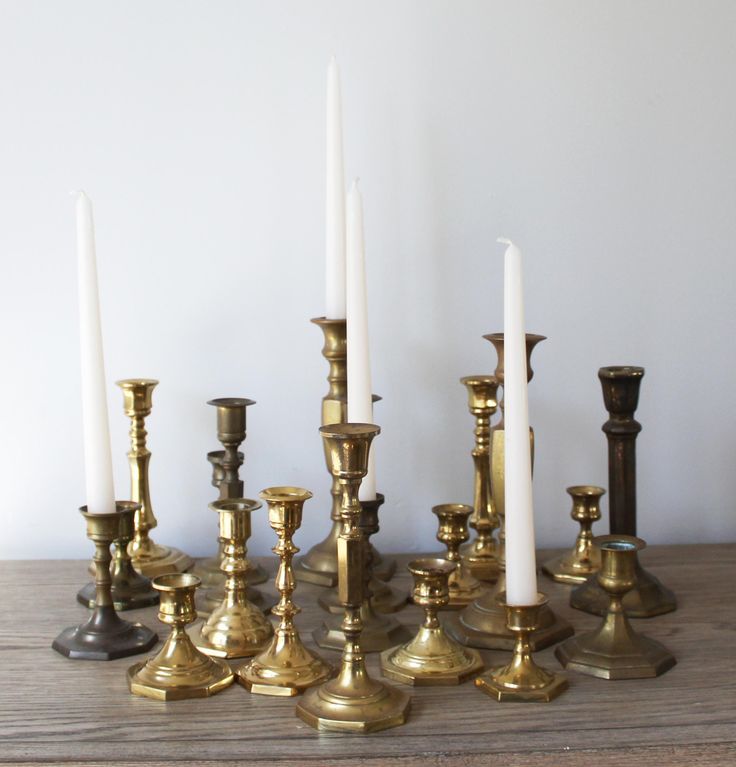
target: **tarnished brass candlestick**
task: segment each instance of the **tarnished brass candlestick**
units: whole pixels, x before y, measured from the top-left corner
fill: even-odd
[[[632,366],[611,366],[601,368],[598,373],[609,418],[602,428],[608,440],[610,533],[636,536],[636,483],[635,440],[642,427],[633,417],[638,404],[641,380],[644,374],[644,368]],[[637,584],[624,596],[623,607],[629,617],[646,618],[676,610],[676,599],[673,593],[639,564],[637,555]],[[572,592],[570,602],[573,607],[598,615],[605,615],[608,611],[609,599],[595,577],[591,577]]]
[[[246,543],[251,531],[251,513],[262,506],[258,500],[242,499],[216,500],[209,507],[219,515],[220,539],[223,545],[224,557],[222,564],[225,582],[223,599],[204,622],[196,625],[191,631],[192,641],[201,651],[213,656],[223,658],[235,658],[252,656],[261,650],[273,634],[273,627],[261,610],[249,601],[245,576],[247,571],[246,554]]]
[[[622,601],[625,594],[635,587],[636,579],[637,552],[645,547],[644,541],[633,536],[617,535],[596,537],[593,542],[600,548],[602,563],[596,578],[609,597],[610,602],[608,612],[601,625],[594,631],[573,637],[555,649],[555,653],[562,665],[578,672],[606,679],[628,679],[656,677],[670,669],[676,662],[674,656],[660,643],[635,632],[624,611]]]
[[[538,594],[538,601],[536,605],[522,606],[505,605],[509,628],[515,636],[512,660],[506,666],[494,668],[476,678],[475,683],[480,690],[502,702],[548,702],[555,698],[568,687],[567,678],[562,674],[555,673],[537,665],[533,659],[530,638],[538,626],[540,609],[546,602],[546,597],[542,594]]]
[[[346,319],[328,319],[321,317],[310,321],[320,327],[324,335],[323,355],[329,365],[328,379],[329,388],[322,400],[321,422],[322,426],[347,422],[347,352]],[[334,476],[332,476],[331,495],[331,528],[326,538],[311,548],[306,554],[295,561],[294,568],[297,579],[325,587],[335,587],[338,581],[337,542],[341,528],[340,491]],[[382,580],[390,580],[396,569],[396,559],[381,556],[374,547],[374,575]]]
[[[171,633],[158,654],[143,663],[135,664],[128,669],[127,675],[130,692],[134,694],[164,701],[206,697],[216,694],[232,684],[234,675],[225,661],[207,656],[194,647],[184,627],[196,619],[195,590],[200,584],[199,578],[192,574],[184,573],[157,576],[152,583],[160,593],[159,620],[171,626]]]
[[[579,523],[580,530],[572,551],[547,561],[542,566],[542,571],[556,581],[571,584],[581,583],[598,570],[600,563],[600,552],[593,544],[592,524],[601,518],[600,499],[605,493],[604,489],[596,486],[582,485],[568,487],[567,492],[573,499],[571,518]]]
[[[154,646],[158,638],[156,633],[139,623],[130,623],[120,618],[115,611],[112,598],[110,565],[111,561],[110,545],[119,536],[122,519],[127,518],[124,524],[131,527],[133,517],[139,506],[134,502],[117,501],[115,513],[100,514],[87,512],[86,506],[80,509],[86,523],[88,537],[95,545],[94,557],[96,596],[93,614],[86,622],[78,626],[68,628],[61,632],[52,643],[52,648],[63,655],[74,659],[95,660],[112,660],[144,652]]]
[[[363,570],[365,553],[363,535],[358,526],[361,508],[358,498],[360,482],[367,472],[370,444],[381,428],[372,424],[344,423],[321,427],[327,464],[332,475],[338,479],[341,492],[341,511],[343,524],[337,544],[339,564],[339,592],[346,608],[343,625],[346,640],[342,655],[341,667],[337,677],[307,691],[296,707],[296,714],[309,725],[319,730],[357,732],[372,732],[404,724],[411,703],[408,695],[369,676],[360,643],[362,628],[360,608],[364,600],[365,579]]]
[[[472,575],[483,581],[496,581],[499,571],[497,545],[492,532],[499,527],[498,517],[494,509],[491,488],[490,441],[490,421],[497,408],[496,395],[499,381],[493,376],[478,375],[464,377],[460,379],[467,389],[469,410],[475,418],[475,443],[471,454],[474,462],[474,495],[473,514],[469,523],[476,532],[476,537],[463,552],[464,563]]]
[[[269,647],[254,658],[252,662],[238,671],[235,679],[253,693],[280,696],[293,696],[312,686],[326,681],[332,674],[332,667],[305,647],[294,624],[294,617],[301,611],[291,599],[296,585],[292,569],[292,558],[299,550],[293,543],[293,534],[301,526],[303,503],[313,496],[310,491],[295,487],[274,487],[261,491],[260,496],[268,503],[269,523],[278,536],[278,544],[272,549],[280,561],[275,583],[281,599],[271,612],[279,617],[279,623]]]
[[[403,683],[420,686],[427,685],[454,685],[462,683],[483,670],[484,665],[478,651],[465,648],[446,635],[436,614],[449,600],[448,578],[458,565],[443,559],[423,558],[409,562],[408,568],[414,578],[413,598],[415,603],[425,610],[424,620],[416,636],[409,642],[399,647],[386,650],[381,656],[382,671],[385,676]]]
[[[473,511],[473,507],[463,504],[448,504],[435,505],[431,511],[437,516],[439,524],[437,540],[446,545],[447,551],[444,558],[458,566],[449,574],[449,597],[447,603],[442,606],[451,609],[460,609],[466,606],[484,592],[484,587],[469,571],[465,566],[460,555],[460,545],[469,539],[468,526],[468,521]]]

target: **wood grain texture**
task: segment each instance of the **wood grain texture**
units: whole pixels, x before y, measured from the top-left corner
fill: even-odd
[[[388,764],[402,767],[584,765],[723,765],[736,762],[736,610],[733,597],[736,545],[654,547],[643,552],[642,562],[676,592],[680,606],[676,613],[634,623],[638,629],[663,642],[677,657],[679,665],[658,679],[610,682],[570,673],[570,690],[550,704],[498,704],[468,683],[456,688],[411,688],[413,699],[410,721],[403,727],[367,736],[318,734],[294,717],[294,700],[253,696],[237,685],[210,699],[164,703],[130,696],[124,672],[137,658],[106,662],[71,661],[50,650],[51,639],[64,627],[83,621],[86,611],[75,602],[76,589],[86,581],[86,561],[0,562],[0,577],[6,617],[0,627],[0,763],[23,765],[51,764],[84,765],[262,765],[271,763],[341,767],[371,767]],[[568,607],[569,588],[540,576],[540,588],[547,592],[551,605],[580,631],[592,628],[599,620]],[[320,589],[301,584],[294,595],[305,611],[296,619],[307,644],[324,615],[315,602]],[[153,607],[125,614],[165,633]],[[396,616],[402,621],[416,626],[419,612],[412,605]],[[559,669],[551,648],[537,654],[540,663]],[[482,655],[492,665],[504,662],[506,653],[489,651]],[[409,578],[402,574],[393,583],[409,588]],[[377,656],[369,656],[370,672],[377,674]],[[324,655],[335,662],[339,655],[325,650]]]

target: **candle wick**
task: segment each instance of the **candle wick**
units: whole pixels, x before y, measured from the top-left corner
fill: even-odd
[[[499,237],[498,239],[497,237],[497,242],[501,244],[505,244],[505,245],[509,246],[513,244],[511,240],[507,238],[503,237]]]

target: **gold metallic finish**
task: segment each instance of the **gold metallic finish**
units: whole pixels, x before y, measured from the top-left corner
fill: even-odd
[[[232,684],[234,675],[225,661],[209,657],[196,649],[184,627],[196,619],[195,592],[201,581],[193,574],[183,573],[157,576],[152,583],[160,593],[159,621],[171,626],[171,632],[159,653],[144,663],[135,664],[128,669],[127,675],[130,692],[137,695],[166,701],[205,697],[216,694]]]
[[[292,567],[292,558],[299,550],[293,543],[293,534],[301,526],[303,505],[313,495],[310,491],[295,487],[272,487],[261,492],[260,497],[268,503],[269,523],[278,536],[278,543],[272,550],[279,558],[279,567],[276,579],[276,586],[281,599],[271,612],[280,619],[270,646],[254,658],[252,662],[238,671],[235,679],[253,693],[278,696],[293,696],[316,684],[320,684],[330,678],[333,672],[332,667],[305,647],[294,624],[294,618],[301,610],[292,600],[295,583]]]
[[[615,535],[596,537],[594,542],[601,552],[601,568],[597,575],[598,582],[610,599],[608,613],[596,630],[571,638],[557,648],[555,654],[563,666],[581,673],[606,679],[632,679],[656,677],[673,667],[676,661],[673,655],[660,643],[634,631],[624,611],[622,601],[625,594],[635,587],[637,575],[637,552],[645,547],[644,541],[633,536]]]
[[[449,600],[448,579],[458,564],[441,559],[424,558],[411,561],[407,567],[414,577],[413,601],[425,611],[424,619],[417,634],[410,642],[382,653],[381,664],[383,675],[397,681],[416,686],[441,685],[457,685],[471,678],[483,670],[484,665],[479,653],[475,650],[465,648],[450,638],[444,631],[436,614]]]
[[[158,640],[157,634],[141,624],[127,622],[118,616],[113,603],[111,588],[112,579],[110,569],[111,560],[110,545],[120,535],[121,527],[127,530],[132,527],[134,515],[139,508],[138,504],[127,501],[117,501],[115,512],[103,514],[89,513],[86,507],[81,507],[80,511],[85,519],[88,537],[94,544],[95,585],[96,589],[94,609],[88,620],[78,626],[68,628],[61,632],[52,643],[52,648],[61,654],[73,659],[94,660],[112,660],[144,652],[152,648]]]
[[[245,574],[247,570],[246,557],[246,544],[251,532],[251,513],[262,507],[259,501],[247,499],[216,500],[209,507],[219,514],[220,540],[223,544],[224,556],[222,567],[225,578],[224,598],[221,603],[204,622],[197,624],[191,631],[192,640],[199,650],[212,656],[223,658],[240,658],[254,655],[262,650],[273,634],[273,627],[262,611],[248,600]]]
[[[343,423],[324,426],[320,428],[328,467],[333,477],[337,478],[341,493],[341,510],[342,526],[338,543],[339,594],[346,608],[342,626],[346,639],[342,655],[341,667],[337,677],[307,690],[297,705],[296,713],[304,722],[318,730],[346,732],[372,732],[400,725],[406,721],[410,703],[410,697],[399,690],[369,677],[360,643],[362,628],[360,608],[364,600],[364,558],[366,549],[358,522],[362,511],[357,493],[362,479],[367,472],[369,451],[372,440],[380,431],[379,427],[371,424]]]
[[[462,559],[459,551],[460,545],[469,539],[468,521],[473,511],[473,507],[463,504],[437,504],[431,511],[437,516],[439,523],[437,539],[447,547],[445,559],[458,565],[449,575],[449,598],[443,607],[447,609],[462,609],[485,592],[484,586],[469,572]]]
[[[597,571],[600,565],[600,551],[593,543],[592,524],[601,518],[600,499],[605,493],[605,489],[595,486],[583,485],[567,487],[567,492],[573,499],[571,518],[579,523],[580,530],[572,551],[548,561],[542,565],[542,571],[556,581],[569,584],[576,584],[584,582],[591,575]]]
[[[476,678],[475,683],[480,690],[501,702],[549,702],[569,687],[565,675],[552,672],[536,664],[532,656],[530,637],[538,626],[540,607],[547,602],[543,594],[539,594],[537,604],[526,606],[505,605],[509,629],[516,637],[511,661],[504,666],[491,669],[486,673]]]

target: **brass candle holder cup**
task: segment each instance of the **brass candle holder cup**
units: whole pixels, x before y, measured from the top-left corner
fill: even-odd
[[[292,537],[301,525],[303,504],[313,495],[310,491],[295,487],[273,487],[262,491],[259,496],[268,503],[269,523],[278,536],[278,543],[272,550],[279,558],[279,567],[276,579],[276,586],[281,599],[271,612],[280,619],[270,646],[237,672],[236,680],[253,693],[280,696],[294,696],[308,688],[326,681],[333,673],[332,667],[305,647],[294,624],[294,618],[301,610],[292,600],[295,583],[292,567],[292,557],[300,550],[293,544]]]
[[[491,669],[486,673],[476,678],[475,683],[480,690],[501,702],[548,702],[555,698],[568,687],[567,678],[562,674],[555,673],[537,665],[533,658],[530,637],[536,629],[539,621],[540,608],[546,603],[546,597],[539,593],[537,603],[529,606],[519,606],[505,605],[509,629],[515,636],[512,660],[504,666]]]
[[[273,626],[260,609],[248,600],[245,576],[247,571],[246,552],[246,542],[251,532],[251,513],[262,506],[258,500],[242,499],[216,500],[209,507],[219,515],[220,539],[223,545],[224,558],[221,566],[225,577],[225,583],[222,602],[212,611],[207,620],[197,624],[190,632],[193,643],[203,652],[216,657],[225,658],[249,657],[261,651],[273,634]]]
[[[637,552],[646,546],[645,542],[633,536],[617,535],[608,535],[595,538],[594,542],[601,552],[601,567],[597,575],[598,582],[609,598],[608,613],[599,627],[594,631],[575,636],[556,648],[555,654],[563,666],[581,673],[606,679],[630,679],[656,677],[670,669],[677,662],[671,653],[658,642],[635,632],[623,609],[623,597],[636,585],[637,571]]]
[[[342,527],[337,544],[339,567],[339,592],[346,609],[343,621],[343,629],[346,639],[338,676],[306,691],[296,708],[296,713],[304,722],[318,730],[349,732],[372,732],[404,724],[411,703],[408,695],[369,676],[361,646],[362,623],[360,609],[364,599],[365,576],[363,570],[366,549],[358,522],[361,512],[358,491],[362,479],[367,472],[369,451],[372,440],[380,431],[379,426],[357,423],[342,423],[320,427],[326,458],[331,474],[338,480],[341,498]]]
[[[94,542],[95,585],[96,589],[94,609],[89,619],[79,626],[68,628],[61,632],[52,643],[52,648],[63,655],[74,659],[95,660],[112,660],[144,652],[152,648],[158,639],[157,634],[139,623],[129,623],[117,615],[112,599],[110,566],[111,560],[110,546],[115,539],[119,537],[121,526],[130,527],[138,505],[132,502],[117,501],[115,513],[101,514],[88,512],[86,506],[80,509],[86,523],[88,538]]]
[[[478,651],[463,647],[445,634],[436,614],[449,600],[449,577],[457,567],[456,563],[434,558],[422,558],[410,562],[408,568],[414,578],[413,601],[424,610],[424,619],[416,636],[409,642],[399,647],[386,650],[381,656],[382,675],[397,681],[412,685],[457,685],[471,678],[483,670],[484,665]]]
[[[582,485],[568,487],[567,492],[573,499],[571,518],[579,523],[580,530],[572,551],[547,561],[542,566],[543,572],[556,581],[569,584],[578,584],[583,582],[600,568],[600,551],[593,543],[592,524],[601,518],[600,499],[605,493],[604,489],[596,486]]]
[[[200,584],[199,578],[191,573],[159,575],[153,581],[153,586],[160,592],[159,621],[171,626],[171,633],[158,654],[143,663],[135,664],[128,669],[127,675],[130,692],[137,695],[166,701],[205,697],[216,694],[233,683],[234,675],[225,661],[205,655],[194,647],[184,627],[196,619],[195,590]]]

